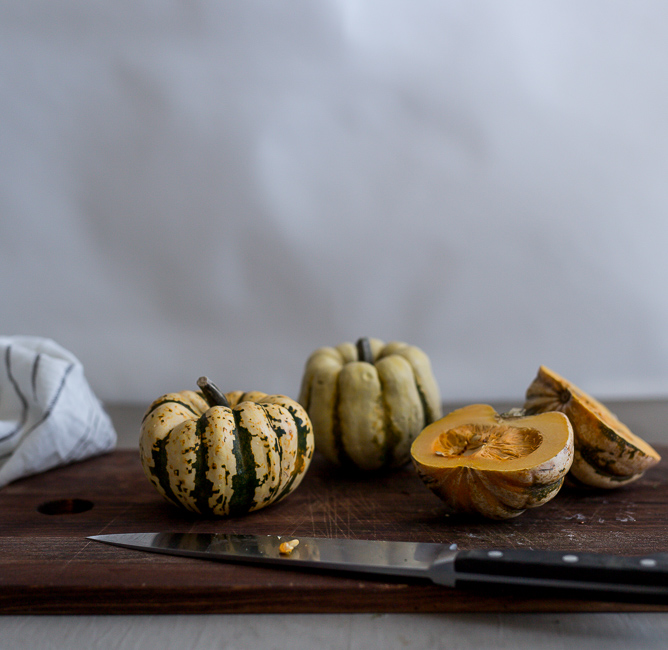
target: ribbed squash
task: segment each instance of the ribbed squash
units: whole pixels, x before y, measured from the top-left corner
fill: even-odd
[[[281,500],[299,486],[310,464],[314,448],[314,439],[309,416],[299,404],[286,396],[237,391],[223,394],[204,377],[198,383],[202,392],[187,391],[165,394],[150,405],[142,421],[139,446],[141,462],[146,475],[159,493],[172,504],[203,515],[240,516]]]
[[[527,413],[542,413],[548,411],[560,411],[567,415],[572,425],[574,433],[575,455],[569,478],[576,484],[598,488],[615,488],[637,480],[647,469],[660,461],[660,456],[649,444],[633,433],[622,423],[601,403],[550,369],[541,366],[536,377],[527,390],[524,407]]]
[[[362,338],[355,344],[347,342],[335,347],[324,347],[315,351],[307,360],[300,392],[299,401],[306,409],[312,421],[317,449],[332,462],[341,467],[369,471],[399,467],[409,461],[411,443],[423,428],[441,415],[440,393],[427,355],[417,347],[399,342],[385,343],[378,339]]]
[[[573,460],[573,432],[568,419],[564,414],[555,412],[528,417],[497,413],[490,405],[475,404],[454,411],[427,427],[412,444],[411,455],[420,479],[448,506],[450,512],[476,514],[492,519],[506,519],[520,515],[527,509],[542,505],[552,499],[559,491]]]

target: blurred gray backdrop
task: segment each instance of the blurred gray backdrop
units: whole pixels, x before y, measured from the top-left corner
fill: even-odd
[[[315,348],[367,336],[413,343],[429,354],[445,400],[521,399],[541,363],[603,399],[668,395],[668,6],[663,2],[383,0],[287,0],[283,2],[8,0],[0,4],[0,333],[50,337],[80,357],[94,391],[105,401],[146,402],[165,392],[195,387],[196,378],[205,373],[226,390],[251,389],[297,396],[305,359]]]

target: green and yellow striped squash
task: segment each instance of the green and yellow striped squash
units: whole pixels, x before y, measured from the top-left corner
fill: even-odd
[[[295,401],[283,395],[236,391],[225,394],[227,406],[211,398],[207,391],[187,391],[165,394],[151,404],[142,420],[140,436],[140,458],[145,474],[160,494],[169,502],[193,512],[212,516],[240,516],[283,499],[299,486],[310,464],[314,448],[314,439],[311,422],[305,410]]]
[[[312,421],[317,449],[331,462],[343,468],[371,471],[400,467],[409,461],[411,444],[423,428],[441,416],[440,393],[427,355],[417,347],[400,342],[385,343],[378,339],[362,338],[355,344],[347,342],[334,347],[323,347],[313,352],[307,361],[298,400],[305,407]]]

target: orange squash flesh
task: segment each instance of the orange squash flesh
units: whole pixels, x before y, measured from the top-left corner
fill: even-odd
[[[412,445],[411,455],[418,474],[428,487],[454,512],[479,514],[491,519],[504,519],[517,516],[527,509],[544,504],[557,494],[571,465],[573,457],[573,433],[568,417],[556,412],[531,416],[499,415],[490,405],[476,404],[456,410],[425,428]]]

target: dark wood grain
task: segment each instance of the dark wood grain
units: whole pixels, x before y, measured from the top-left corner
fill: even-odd
[[[580,493],[565,487],[552,502],[509,521],[497,522],[447,515],[440,502],[424,487],[410,466],[392,474],[372,477],[339,476],[317,456],[300,488],[281,503],[238,519],[204,519],[184,513],[164,502],[144,477],[136,451],[120,451],[19,481],[0,490],[0,613],[107,613],[326,612],[424,612],[667,611],[662,605],[480,596],[427,583],[219,563],[131,551],[90,541],[85,537],[104,533],[174,531],[249,533],[457,543],[460,548],[507,547],[642,554],[668,551],[668,469],[664,460],[636,483],[616,491]],[[45,503],[76,499],[92,502],[93,508],[79,513],[43,514]]]

